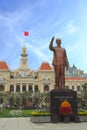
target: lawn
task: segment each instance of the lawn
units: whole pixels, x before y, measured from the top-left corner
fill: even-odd
[[[28,117],[32,114],[30,113],[36,110],[14,110],[4,109],[0,109],[0,117]]]
[[[8,117],[9,111],[11,110],[5,109],[0,109],[0,117]]]
[[[38,111],[36,110],[14,110],[4,109],[0,109],[0,115],[1,119],[3,117],[30,117],[32,113],[34,113]],[[87,117],[87,110],[78,110],[78,115],[86,115]]]

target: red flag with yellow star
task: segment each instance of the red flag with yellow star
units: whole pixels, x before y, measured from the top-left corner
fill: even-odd
[[[29,32],[24,32],[24,36],[28,36],[29,34]]]

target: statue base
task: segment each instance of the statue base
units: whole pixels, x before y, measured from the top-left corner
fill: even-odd
[[[54,89],[51,91],[50,92],[50,111],[52,115],[51,116],[51,122],[55,123],[60,122],[68,122],[64,119],[66,119],[70,122],[70,121],[75,122],[79,122],[79,119],[77,115],[77,95],[76,91],[74,91],[69,89],[57,88],[59,89]],[[68,118],[67,118],[63,115],[60,115],[59,110],[60,104],[65,100],[67,100],[70,104],[72,108],[72,114],[70,114]]]

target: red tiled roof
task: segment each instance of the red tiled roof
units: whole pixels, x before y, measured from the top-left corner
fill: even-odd
[[[52,70],[52,69],[48,62],[43,62],[40,67],[39,69],[42,70]]]
[[[69,80],[67,81],[72,80],[78,80],[76,81],[80,80],[78,81],[83,80],[85,79],[81,77],[80,77],[65,77],[65,80]]]
[[[0,69],[8,70],[9,68],[6,62],[4,61],[0,61]]]

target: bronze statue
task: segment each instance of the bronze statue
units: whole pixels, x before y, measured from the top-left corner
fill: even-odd
[[[50,50],[54,52],[53,62],[52,63],[54,67],[55,75],[55,88],[65,88],[65,66],[67,70],[69,65],[68,61],[66,51],[65,49],[61,47],[61,39],[59,38],[56,39],[57,46],[53,47],[53,45],[54,37],[52,37],[49,47]]]

